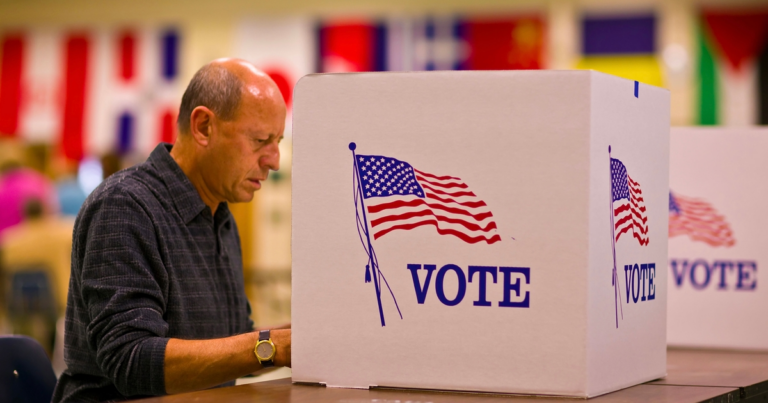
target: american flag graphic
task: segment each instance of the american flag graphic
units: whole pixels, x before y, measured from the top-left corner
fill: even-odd
[[[620,160],[611,157],[612,200],[613,202],[614,218],[615,240],[617,242],[623,233],[631,233],[641,246],[647,245],[649,241],[646,209],[640,184],[632,179],[628,174],[626,167]]]
[[[729,247],[735,245],[735,240],[729,224],[725,221],[725,217],[717,212],[712,205],[700,199],[681,196],[670,191],[669,196],[669,237],[687,235],[695,241],[700,241],[716,247],[721,246]]]
[[[482,242],[489,244],[501,241],[492,213],[484,201],[477,197],[461,179],[456,177],[435,175],[415,169],[408,163],[394,158],[376,155],[356,155],[356,166],[373,238],[377,239],[395,230],[409,230],[423,226],[434,226],[440,235],[452,235],[470,244]]]

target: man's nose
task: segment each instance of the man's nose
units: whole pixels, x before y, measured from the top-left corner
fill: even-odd
[[[266,150],[265,154],[260,158],[260,164],[263,168],[267,168],[271,170],[275,171],[279,170],[280,156],[279,144],[275,142],[269,145]]]

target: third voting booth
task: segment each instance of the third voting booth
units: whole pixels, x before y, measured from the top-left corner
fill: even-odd
[[[670,149],[669,244],[668,342],[675,346],[768,350],[768,291],[765,287],[764,265],[768,262],[768,219],[765,213],[768,167],[768,128],[672,128]]]
[[[381,73],[313,75],[301,79],[295,91],[293,134],[293,380],[342,387],[365,388],[380,386],[588,397],[599,395],[664,376],[666,364],[666,316],[669,179],[669,92],[658,88],[591,71],[505,71],[479,72]]]

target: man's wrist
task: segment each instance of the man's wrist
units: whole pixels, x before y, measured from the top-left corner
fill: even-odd
[[[273,361],[275,366],[285,366],[290,367],[291,363],[291,329],[275,329],[271,331],[271,337],[272,341],[275,346],[275,354]]]

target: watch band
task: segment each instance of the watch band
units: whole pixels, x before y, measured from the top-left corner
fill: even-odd
[[[264,341],[269,341],[270,339],[270,330],[262,330],[260,331],[259,332],[259,342]],[[274,361],[272,360],[263,360],[263,361],[259,359],[261,366],[265,368],[274,366]]]

